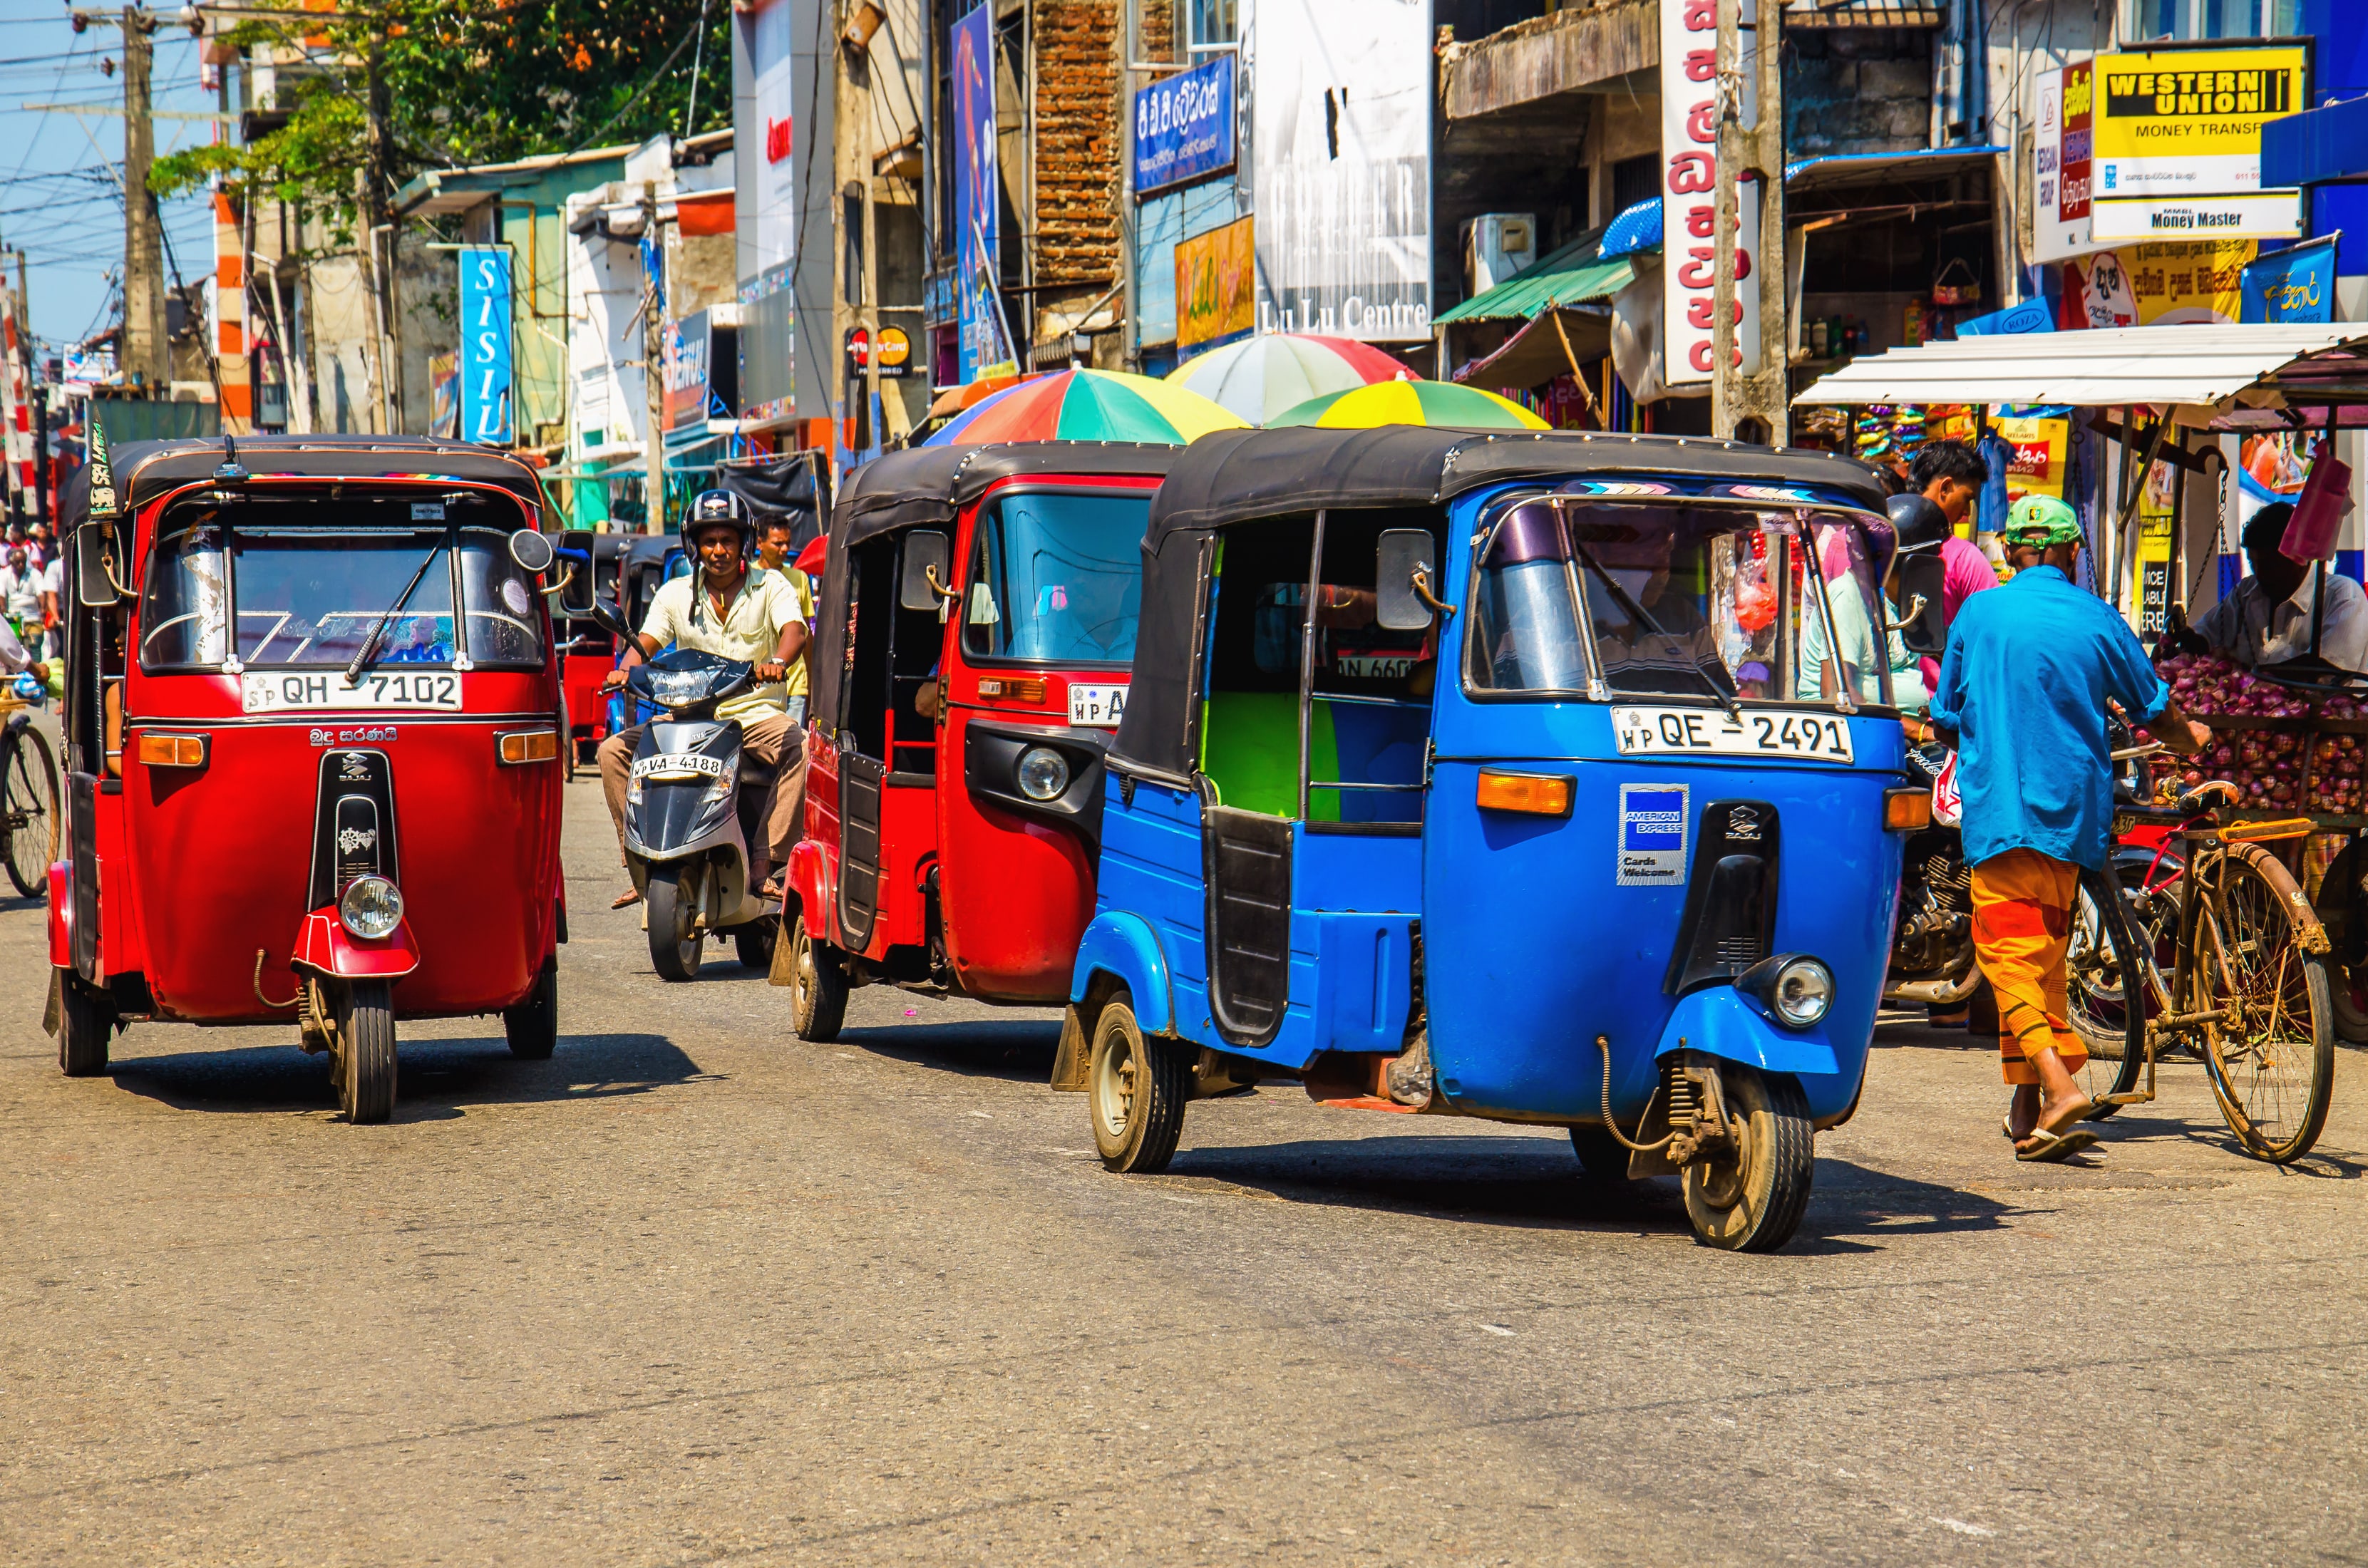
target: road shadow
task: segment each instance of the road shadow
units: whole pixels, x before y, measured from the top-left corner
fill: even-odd
[[[876,1026],[842,1028],[837,1043],[894,1060],[971,1076],[1043,1085],[1049,1079],[1061,1027],[1058,1020],[982,1019],[954,1023]]]
[[[500,1036],[410,1040],[398,1044],[396,1122],[453,1119],[471,1107],[611,1097],[706,1078],[708,1074],[665,1036],[643,1033],[562,1035],[555,1056],[542,1062],[517,1060]],[[334,1109],[328,1059],[288,1043],[123,1059],[108,1069],[117,1086],[179,1109],[217,1113],[289,1112]]]
[[[1896,1237],[2001,1231],[2020,1210],[2014,1204],[1984,1194],[1946,1185],[1918,1180],[1848,1160],[1820,1157],[1816,1160],[1814,1187],[1806,1214],[1786,1253],[1808,1255],[1874,1252]]]

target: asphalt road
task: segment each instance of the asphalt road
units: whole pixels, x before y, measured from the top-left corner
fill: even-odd
[[[1820,1138],[1816,1199],[1787,1253],[1743,1258],[1694,1244],[1670,1183],[1590,1195],[1558,1134],[1319,1108],[1288,1086],[1194,1106],[1171,1175],[1113,1177],[1092,1157],[1082,1097],[1047,1092],[1053,1018],[862,991],[840,1046],[803,1046],[788,1030],[785,994],[716,955],[694,985],[656,981],[632,916],[604,910],[615,878],[594,785],[571,792],[572,945],[562,951],[563,1047],[547,1064],[510,1061],[493,1020],[410,1028],[394,1126],[352,1129],[332,1119],[326,1067],[279,1032],[134,1026],[108,1078],[66,1081],[39,1025],[45,978],[40,911],[0,910],[0,1562],[25,1563],[1388,1562],[2358,1562],[2368,1558],[2368,1309],[2361,1189],[2368,1078],[2348,1051],[2318,1156],[2280,1172],[2232,1151],[2193,1066],[2167,1068],[2168,1100],[2113,1120],[2100,1169],[2018,1166],[1999,1135],[1994,1060],[1917,1027],[1886,1027],[1857,1120]]]

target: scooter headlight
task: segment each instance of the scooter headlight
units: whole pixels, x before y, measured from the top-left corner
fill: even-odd
[[[1070,781],[1070,767],[1065,757],[1054,748],[1041,745],[1030,747],[1021,754],[1016,769],[1020,790],[1030,799],[1042,801],[1054,801],[1066,790]]]
[[[1767,994],[1768,1002],[1782,1021],[1795,1028],[1809,1028],[1821,1021],[1829,1009],[1834,993],[1834,979],[1829,968],[1818,960],[1804,957],[1792,959],[1778,971]]]
[[[339,920],[352,936],[365,939],[380,939],[393,933],[403,919],[404,900],[393,883],[385,877],[365,874],[350,882],[338,901]]]

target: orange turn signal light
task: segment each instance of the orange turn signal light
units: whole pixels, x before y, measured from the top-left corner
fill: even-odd
[[[138,738],[137,757],[143,766],[193,768],[204,766],[207,753],[207,737],[201,734],[183,734],[143,733]]]
[[[1931,792],[1923,789],[1896,789],[1885,791],[1884,800],[1884,826],[1888,831],[1909,832],[1920,830],[1931,824]]]
[[[507,733],[497,736],[498,759],[504,764],[516,765],[556,760],[558,754],[558,734],[552,728]]]
[[[1484,770],[1477,775],[1476,801],[1480,808],[1561,817],[1569,816],[1573,806],[1574,780],[1567,776]]]
[[[983,677],[977,685],[981,699],[1019,701],[1034,703],[1043,701],[1048,687],[1044,679],[1033,677]]]

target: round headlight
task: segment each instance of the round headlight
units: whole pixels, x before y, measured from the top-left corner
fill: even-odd
[[[351,935],[365,939],[379,939],[390,935],[401,922],[404,906],[400,892],[389,880],[376,875],[362,875],[350,882],[338,901],[339,919]]]
[[[1065,757],[1058,751],[1047,746],[1031,746],[1020,755],[1017,770],[1019,788],[1029,798],[1042,801],[1052,801],[1064,792],[1070,781],[1070,768]]]
[[[1786,964],[1778,973],[1768,999],[1782,1021],[1796,1028],[1807,1028],[1819,1022],[1827,1013],[1834,993],[1834,979],[1828,967],[1814,958],[1802,958]]]

